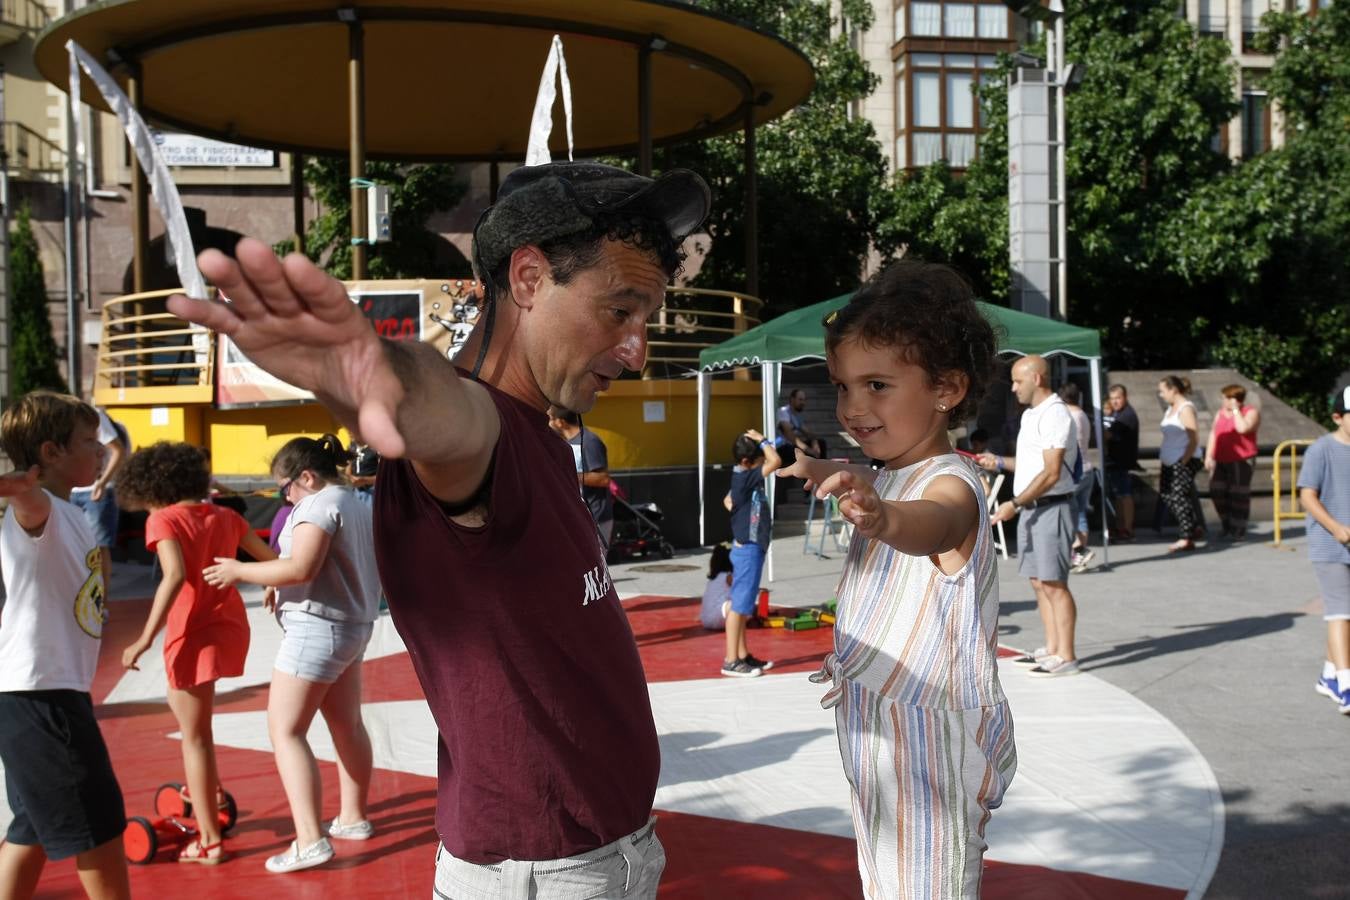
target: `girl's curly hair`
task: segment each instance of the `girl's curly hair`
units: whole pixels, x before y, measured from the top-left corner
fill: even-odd
[[[205,451],[188,443],[161,441],[134,452],[117,474],[117,495],[119,503],[130,508],[148,507],[163,508],[185,500],[197,500],[206,497],[210,489],[210,472]]]
[[[826,348],[833,353],[844,340],[855,339],[870,347],[892,347],[903,359],[924,369],[931,384],[951,383],[953,374],[965,374],[967,385],[964,399],[947,413],[952,422],[973,416],[993,375],[997,341],[994,328],[980,311],[969,283],[952,267],[905,258],[890,265],[861,288],[844,307],[826,317]]]

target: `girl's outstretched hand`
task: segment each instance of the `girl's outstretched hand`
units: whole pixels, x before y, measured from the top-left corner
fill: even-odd
[[[840,514],[853,525],[859,534],[869,538],[876,538],[884,532],[887,524],[888,509],[871,483],[848,470],[843,470],[827,477],[816,491],[817,496],[833,495],[838,498]]]
[[[224,557],[215,557],[215,565],[209,566],[203,569],[203,575],[207,583],[215,587],[227,587],[233,585],[239,578],[239,568],[240,564],[236,559]]]

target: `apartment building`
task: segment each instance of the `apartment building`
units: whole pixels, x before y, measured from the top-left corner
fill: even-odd
[[[875,19],[870,30],[851,30],[853,43],[882,81],[873,95],[855,105],[854,114],[872,120],[892,171],[911,170],[943,159],[956,170],[964,169],[977,153],[976,137],[984,128],[971,86],[989,76],[997,53],[1013,51],[1038,37],[1040,25],[1019,15],[1001,0],[882,0],[873,4]],[[1239,74],[1240,113],[1215,135],[1215,149],[1236,160],[1258,154],[1283,143],[1283,123],[1278,111],[1272,108],[1261,82],[1274,62],[1273,57],[1255,52],[1252,45],[1262,15],[1271,10],[1289,9],[1312,13],[1329,0],[1185,0],[1177,9],[1202,34],[1227,41]],[[1066,54],[1071,62],[1075,54],[1070,43]]]

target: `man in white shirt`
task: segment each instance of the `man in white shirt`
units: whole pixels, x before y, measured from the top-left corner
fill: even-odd
[[[1073,472],[1079,453],[1076,425],[1065,403],[1049,387],[1049,367],[1043,358],[1033,355],[1022,358],[1012,367],[1012,390],[1019,402],[1029,407],[1023,414],[1014,458],[985,453],[979,459],[981,466],[992,471],[1014,471],[1013,498],[999,506],[990,520],[994,523],[1006,521],[1021,512],[1018,527],[1019,573],[1029,577],[1046,634],[1045,645],[1012,662],[1032,666],[1031,675],[1045,677],[1077,674],[1079,670],[1074,647],[1076,604],[1067,584],[1070,567],[1070,550],[1074,537],[1073,496],[1074,482]]]

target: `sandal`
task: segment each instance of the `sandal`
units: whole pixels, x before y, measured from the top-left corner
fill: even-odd
[[[1196,549],[1196,544],[1191,540],[1187,538],[1183,538],[1170,545],[1167,550],[1168,554],[1187,551],[1192,551]]]
[[[180,850],[177,861],[181,863],[194,863],[214,866],[228,859],[228,855],[224,848],[224,838],[210,845],[203,845],[200,838],[195,838]],[[212,851],[220,851],[212,857]]]

